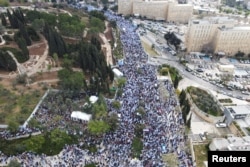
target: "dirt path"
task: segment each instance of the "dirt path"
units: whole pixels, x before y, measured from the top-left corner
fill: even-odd
[[[112,50],[111,46],[105,35],[103,33],[99,33],[99,36],[102,40],[104,44],[102,44],[102,49],[103,47],[106,52],[105,57],[106,55],[106,60],[107,64],[113,65]],[[105,25],[106,29],[105,29],[104,33],[107,33],[109,30],[108,23],[109,22],[105,21]]]
[[[99,34],[100,39],[101,38],[104,43],[102,46],[106,52],[105,57],[106,55],[106,60],[107,64],[113,65],[112,52],[111,46],[107,39],[106,38],[104,34],[100,33]]]

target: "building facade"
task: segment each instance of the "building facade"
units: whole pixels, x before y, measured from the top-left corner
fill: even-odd
[[[205,51],[215,53],[224,53],[227,55],[235,55],[239,51],[243,52],[246,54],[250,53],[250,26],[238,26],[236,20],[225,17],[211,17],[209,18],[205,18],[202,20],[190,20],[188,26],[188,30],[186,36],[186,46],[188,52],[198,52]]]
[[[214,44],[214,52],[216,53],[221,51],[228,55],[234,55],[239,51],[249,54],[250,52],[250,27],[240,27],[236,26],[238,27],[233,27],[229,28],[225,27],[221,27],[217,29],[216,36]]]
[[[214,50],[214,44],[215,34],[218,28],[219,27],[223,26],[232,27],[235,25],[235,20],[231,19],[229,19],[226,17],[212,17],[210,18],[205,18],[201,20],[190,20],[188,26],[188,30],[186,36],[186,43],[187,51],[190,52],[199,52],[203,50],[212,51]]]
[[[250,106],[248,105],[237,105],[239,106],[234,106],[226,107],[224,111],[225,119],[226,117],[225,122],[228,126],[229,125],[236,119],[245,119],[247,116],[249,119],[250,115]]]
[[[193,6],[190,4],[179,4],[174,0],[118,0],[118,13],[121,14],[126,15],[133,14],[138,15],[152,19],[159,20],[163,20],[181,23],[188,23],[188,21],[192,16],[193,10]]]

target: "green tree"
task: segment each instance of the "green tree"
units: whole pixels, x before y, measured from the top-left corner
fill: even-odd
[[[15,121],[17,120],[9,120],[8,123],[8,128],[7,129],[12,133],[16,132],[19,128],[19,124]]]
[[[170,44],[175,46],[176,49],[178,49],[181,42],[181,40],[172,32],[168,32],[168,33],[164,35],[164,37],[169,45],[170,42]]]
[[[111,131],[115,132],[114,131],[118,128],[118,115],[116,113],[112,113],[107,117],[108,118],[104,121],[109,124],[110,130]]]
[[[139,107],[136,112],[137,113],[141,116],[144,117],[146,114],[145,109],[144,111],[143,107]]]
[[[118,78],[117,82],[118,88],[123,88],[121,87],[125,86],[126,80],[126,78],[122,77],[120,78]]]
[[[68,90],[76,92],[81,90],[84,86],[84,76],[82,72],[75,72],[68,69],[61,69],[63,70],[58,71],[58,75],[60,82],[59,80],[59,84],[63,90]]]
[[[178,88],[179,80],[179,76],[177,75],[174,80],[174,88],[177,89]]]
[[[57,20],[57,16],[54,14],[50,14],[45,12],[41,12],[40,14],[40,18],[44,19],[48,25],[52,26],[56,26],[57,25],[57,21],[55,20]]]
[[[92,108],[93,117],[96,119],[102,119],[106,117],[107,115],[107,109],[105,103],[95,103]]]
[[[35,19],[32,23],[32,27],[37,31],[42,31],[44,27],[45,23],[46,22],[42,19]]]
[[[23,54],[24,55],[26,60],[30,59],[29,58],[29,51],[27,47],[26,40],[25,42],[24,38],[20,37],[22,38],[18,38],[17,43],[20,49],[22,50]]]
[[[143,130],[145,127],[145,125],[143,124],[136,124],[135,126],[135,130],[134,130],[136,137],[141,138],[143,137]]]
[[[37,135],[39,136],[34,136],[29,139],[30,140],[26,140],[22,143],[25,145],[26,149],[30,151],[37,152],[37,153],[41,150],[43,145],[45,142],[45,137],[44,139],[43,135]]]
[[[67,52],[66,44],[65,43],[63,39],[60,34],[53,29],[47,24],[45,24],[43,31],[44,35],[48,42],[49,46],[49,54],[52,55],[55,53],[57,53],[59,57],[63,57]]]
[[[59,22],[58,27],[60,31],[63,35],[77,37],[81,36],[85,27],[84,21],[83,23],[80,18],[76,15],[70,16],[67,14],[59,14],[58,19]]]
[[[106,19],[103,13],[99,11],[95,10],[94,10],[90,12],[89,11],[89,15],[92,17],[95,17],[103,21]],[[108,0],[103,0],[106,1]]]
[[[180,105],[183,105],[183,103],[186,98],[186,94],[185,90],[182,89],[182,90],[179,96],[180,101]]]
[[[92,36],[91,41],[92,44],[96,46],[94,47],[98,48],[96,49],[100,51],[101,49],[101,43],[100,42],[96,37]]]
[[[0,49],[0,68],[2,68],[6,70],[12,71],[16,71],[17,67],[16,63],[13,59],[7,52]]]
[[[245,53],[240,51],[238,51],[235,55],[236,58],[240,58],[244,57]]]
[[[116,100],[112,102],[112,106],[116,109],[119,109],[121,106],[120,102]]]
[[[108,124],[105,122],[101,120],[100,121],[98,120],[93,120],[89,121],[88,125],[88,129],[91,134],[96,135],[101,135],[109,131],[110,128]]]
[[[28,10],[26,13],[26,20],[30,23],[31,23],[36,19],[40,19],[42,17],[40,12],[36,10]]]
[[[90,22],[91,29],[92,28],[97,28],[95,29],[99,31],[97,32],[103,32],[105,30],[105,26],[104,21],[103,21],[100,19],[95,17],[91,17]]]
[[[31,45],[31,41],[28,33],[26,28],[22,22],[18,21],[18,25],[21,36],[25,39],[27,45],[30,46]]]
[[[7,22],[5,16],[5,14],[3,12],[1,15],[1,21],[3,26],[7,26]]]
[[[54,147],[58,148],[62,148],[65,144],[70,142],[71,141],[71,137],[67,135],[67,133],[63,131],[61,131],[61,130],[57,128],[53,130],[50,135],[51,143],[53,146],[54,144]]]

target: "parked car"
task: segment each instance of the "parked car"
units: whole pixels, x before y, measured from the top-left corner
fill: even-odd
[[[227,127],[226,123],[220,122],[218,123],[216,123],[216,127],[219,128],[226,128]]]
[[[195,71],[200,72],[205,72],[201,69],[199,68]]]
[[[185,70],[189,72],[193,71],[189,68],[187,66]]]

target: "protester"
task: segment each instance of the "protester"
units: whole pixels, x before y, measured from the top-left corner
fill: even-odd
[[[51,166],[55,167],[78,166],[83,166],[86,164],[94,163],[101,167],[161,167],[166,166],[162,159],[162,154],[173,153],[178,156],[178,163],[180,167],[193,166],[190,156],[184,150],[185,145],[184,130],[184,123],[181,112],[176,112],[177,101],[172,83],[168,79],[163,83],[168,92],[168,99],[164,101],[160,98],[160,93],[158,89],[159,85],[156,74],[157,67],[146,63],[148,56],[144,51],[136,31],[136,27],[129,21],[120,16],[106,12],[105,14],[109,20],[114,20],[121,31],[120,36],[124,52],[124,63],[119,68],[123,73],[127,80],[126,84],[122,89],[123,95],[114,99],[121,102],[120,110],[112,107],[112,100],[107,100],[108,112],[114,112],[120,115],[120,120],[118,128],[115,132],[106,133],[100,143],[91,137],[87,137],[81,142],[90,145],[102,145],[102,148],[96,153],[92,153],[87,150],[82,150],[80,145],[67,145],[58,155],[51,157],[44,155],[37,155],[33,153],[26,153],[16,156],[9,156],[1,155],[0,161],[0,165],[6,165],[12,159],[16,159],[21,162],[23,166],[27,167],[32,166]],[[143,131],[143,148],[142,153],[139,159],[135,159],[131,155],[131,146],[135,133],[135,124],[145,124],[145,128]],[[49,125],[50,130],[59,126],[64,127],[65,122],[70,120],[69,115],[64,115],[64,119],[55,125],[50,122],[51,119],[46,106],[42,106],[35,118],[44,124]],[[145,117],[138,116],[137,110],[141,106],[145,112]]]

